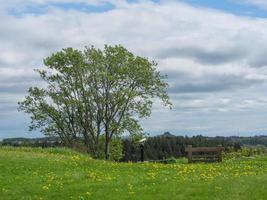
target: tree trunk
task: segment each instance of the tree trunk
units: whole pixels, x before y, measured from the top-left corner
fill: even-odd
[[[109,159],[110,153],[110,139],[107,133],[106,132],[105,145],[105,158],[108,159]]]
[[[88,133],[83,133],[84,139],[84,143],[86,148],[86,152],[89,154],[93,153],[92,152],[92,150],[90,148],[91,144],[90,146],[90,140],[87,134]]]
[[[99,147],[98,149],[99,145],[99,137],[97,136],[95,141],[94,148],[94,154],[95,158],[99,158]]]

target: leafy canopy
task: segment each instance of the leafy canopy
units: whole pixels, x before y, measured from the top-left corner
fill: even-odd
[[[106,154],[108,154],[109,143],[114,135],[118,136],[125,132],[135,135],[142,133],[142,129],[138,122],[138,118],[144,118],[150,116],[154,98],[159,98],[166,107],[171,105],[167,92],[167,84],[165,81],[166,76],[161,75],[156,69],[156,63],[143,57],[137,56],[130,52],[122,46],[106,46],[101,50],[92,46],[86,48],[82,51],[71,48],[68,48],[54,54],[44,60],[45,69],[41,70],[36,70],[40,76],[46,83],[46,87],[33,87],[29,88],[28,95],[22,102],[19,102],[19,109],[30,114],[31,118],[30,130],[39,129],[46,135],[56,135],[61,137],[62,141],[69,145],[73,145],[81,140],[90,152],[97,154],[99,147],[99,136],[105,135],[106,145]]]

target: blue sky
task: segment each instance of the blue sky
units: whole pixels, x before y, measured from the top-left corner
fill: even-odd
[[[84,12],[106,12],[112,10],[116,8],[116,4],[108,1],[104,1],[99,5],[92,3],[87,3],[82,1],[72,2],[57,1],[55,2],[49,3],[35,4],[31,3],[27,4],[22,8],[13,7],[9,8],[9,14],[19,16],[25,14],[42,14],[47,11],[50,7],[55,7],[64,10],[76,10]],[[260,4],[250,3],[245,1],[237,0],[225,0],[221,1],[207,0],[175,0],[172,2],[183,2],[194,6],[210,8],[220,10],[224,12],[228,12],[237,15],[241,15],[253,17],[267,17],[267,13],[265,8],[263,8]],[[160,4],[166,2],[166,1],[155,0],[151,0],[151,2]],[[129,0],[126,2],[134,4],[140,1],[134,0]]]
[[[170,85],[169,93],[173,104],[173,110],[164,109],[156,100],[153,109],[151,118],[141,121],[145,131],[152,135],[168,131],[180,135],[192,135],[196,134],[211,135],[244,135],[267,134],[267,61],[266,57],[267,49],[267,2],[263,0],[226,0],[222,1],[202,0],[176,0],[157,1],[141,0],[137,1],[117,0],[29,0],[21,1],[17,0],[5,1],[0,0],[1,5],[0,14],[0,138],[13,137],[33,137],[40,136],[39,132],[29,133],[27,127],[30,121],[27,115],[17,111],[17,102],[23,99],[26,94],[27,88],[34,85],[42,86],[42,82],[32,69],[43,67],[42,60],[52,53],[69,46],[80,49],[87,45],[94,45],[102,49],[105,44],[121,44],[136,54],[154,59],[159,64],[158,69],[163,73],[168,75],[168,81]]]
[[[81,3],[55,3],[36,5],[32,5],[30,4],[21,9],[15,8],[10,8],[8,11],[10,15],[21,16],[25,15],[26,14],[37,14],[35,15],[43,14],[47,12],[49,12],[49,8],[54,7],[54,8],[58,8],[66,11],[71,10],[75,10],[83,12],[92,13],[97,13],[106,12],[115,9],[115,7],[114,5],[110,3],[106,3],[102,5],[94,5],[83,3],[79,2]]]
[[[231,13],[237,15],[241,15],[253,17],[267,17],[267,13],[266,10],[262,9],[260,6],[252,4],[252,5],[248,3],[243,3],[246,1],[230,0],[223,0],[219,1],[213,0],[185,0],[183,1],[192,5],[199,6],[207,7],[220,10],[222,11]]]

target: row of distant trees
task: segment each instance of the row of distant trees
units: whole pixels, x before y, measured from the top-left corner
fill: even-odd
[[[149,137],[145,143],[144,148],[145,160],[159,160],[163,159],[184,157],[187,155],[185,149],[187,145],[192,145],[198,147],[205,146],[205,147],[222,145],[226,150],[226,152],[235,152],[239,150],[245,146],[257,146],[267,147],[267,136],[242,137],[208,137],[199,135],[191,137],[183,136],[177,136],[171,135],[168,131],[162,135],[153,137]],[[140,160],[140,148],[133,143],[129,140],[125,139],[123,145],[123,154],[122,161],[136,161]]]
[[[60,138],[56,137],[45,137],[43,138],[9,138],[3,139],[0,143],[1,145],[5,146],[22,147],[40,147],[44,148],[49,147],[62,147],[64,146],[61,141]]]

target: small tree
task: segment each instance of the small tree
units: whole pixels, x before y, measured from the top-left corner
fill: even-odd
[[[161,75],[156,69],[156,63],[145,58],[136,56],[121,46],[105,46],[104,50],[97,49],[93,47],[86,47],[84,51],[76,50],[72,48],[68,48],[54,54],[44,60],[45,70],[36,70],[46,83],[46,87],[42,88],[38,87],[33,87],[29,89],[29,94],[24,101],[19,102],[19,109],[31,115],[31,121],[30,130],[39,129],[46,135],[58,135],[66,145],[73,146],[82,139],[88,151],[97,157],[99,150],[99,138],[102,134],[105,138],[105,157],[109,158],[111,140],[114,136],[119,137],[122,133],[127,132],[131,134],[142,134],[142,129],[138,122],[138,118],[142,118],[150,116],[154,98],[160,98],[165,106],[170,106],[170,102],[167,93],[167,83],[163,80],[167,77]]]

